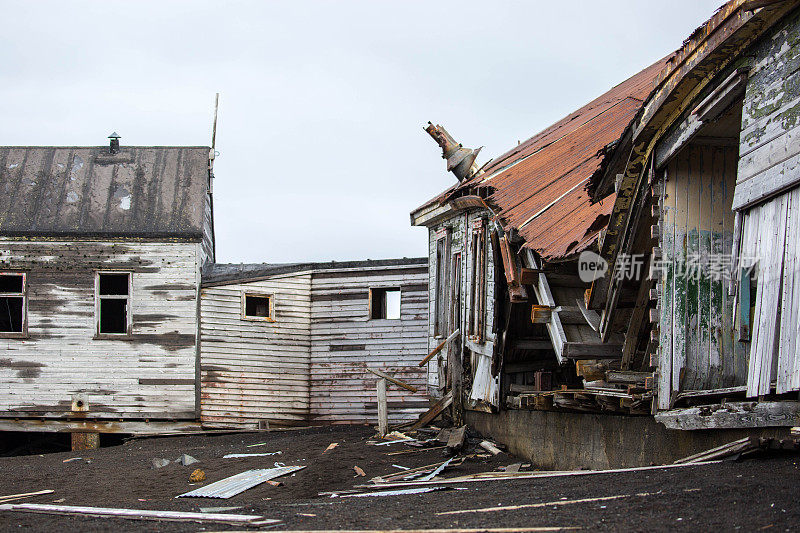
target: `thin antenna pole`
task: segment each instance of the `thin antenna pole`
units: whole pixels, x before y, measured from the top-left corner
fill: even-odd
[[[217,91],[215,99],[214,115],[212,135],[212,150],[216,149],[215,148],[215,143],[217,124],[218,109],[219,99],[219,94]]]

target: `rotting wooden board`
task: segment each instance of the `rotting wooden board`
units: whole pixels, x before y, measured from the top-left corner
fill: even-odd
[[[709,461],[705,462],[637,467],[602,470],[587,470],[556,472],[548,472],[528,473],[512,475],[504,475],[500,473],[495,473],[490,477],[480,477],[466,476],[430,481],[419,481],[384,483],[373,485],[359,485],[355,488],[394,487],[440,484],[457,484],[477,482],[500,481],[506,481],[516,479],[529,479],[608,474],[666,469],[686,467],[706,466],[719,463],[721,461]]]
[[[412,431],[426,425],[431,422],[445,409],[452,403],[453,397],[452,391],[450,391],[432,407],[407,429]]]
[[[571,500],[564,500],[507,506],[501,506],[472,509],[466,509],[450,511],[438,512],[437,516],[476,513],[481,513],[502,511],[548,507],[554,507],[558,506],[600,502],[636,497],[642,497],[654,495],[656,493],[639,493],[633,494],[616,495],[603,497],[587,498]]]
[[[110,518],[118,518],[138,520],[207,522],[254,526],[273,525],[281,522],[281,520],[267,519],[259,515],[243,515],[220,513],[204,513],[169,511],[130,509],[36,504],[1,504],[0,511],[15,511],[48,514],[55,514],[77,516],[88,516]]]

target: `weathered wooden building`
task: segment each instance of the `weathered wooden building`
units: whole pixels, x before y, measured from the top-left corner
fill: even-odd
[[[592,196],[600,198],[616,186],[618,197],[600,253],[610,264],[622,264],[627,257],[640,256],[652,265],[649,277],[602,279],[592,289],[589,303],[607,316],[615,318],[619,300],[636,293],[640,312],[627,322],[609,318],[605,330],[625,329],[631,357],[623,360],[623,367],[656,373],[654,413],[668,427],[681,429],[738,428],[796,425],[800,419],[796,392],[800,389],[800,354],[797,343],[800,306],[798,267],[800,156],[797,116],[800,97],[800,3],[792,1],[768,2],[729,2],[691,36],[670,61],[659,84],[627,131],[621,148],[633,153],[625,162],[618,152],[613,167],[592,182]]]
[[[388,415],[391,422],[409,421],[428,408],[424,369],[417,364],[426,352],[428,258],[384,260],[325,263],[236,265],[213,264],[204,272],[201,299],[201,411],[203,426],[246,427],[316,423],[376,423],[376,376],[365,369],[372,368],[388,373],[417,388],[417,393],[389,388]]]
[[[197,375],[200,271],[203,264],[214,259],[209,152],[207,147],[119,147],[118,137],[112,136],[110,147],[0,147],[0,404],[0,430],[24,430],[151,431],[167,423],[171,428],[184,422],[190,425],[198,418]]]
[[[365,369],[385,370],[420,389],[416,394],[389,389],[389,420],[406,421],[427,408],[424,372],[417,364],[426,352],[427,294],[427,258],[329,263],[233,265],[215,264],[211,186],[213,154],[208,147],[122,147],[114,134],[109,147],[0,147],[0,430],[147,433],[319,423],[362,423],[376,420],[376,377]]]
[[[798,225],[795,214],[799,179],[797,130],[799,17],[797,1],[733,1],[724,5],[676,51],[505,154],[478,167],[474,152],[456,143],[440,126],[427,127],[460,182],[412,213],[412,224],[429,227],[431,277],[429,348],[453,339],[431,364],[428,381],[436,394],[453,398],[453,414],[496,436],[540,464],[558,467],[621,465],[673,460],[705,446],[727,442],[746,429],[768,427],[767,435],[800,422],[796,392],[800,386],[797,338]],[[603,417],[579,413],[610,413],[629,416]],[[674,431],[719,428],[719,432]]]

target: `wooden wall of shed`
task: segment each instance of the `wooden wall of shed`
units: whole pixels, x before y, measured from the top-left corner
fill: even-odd
[[[731,208],[732,194],[736,178],[737,148],[728,146],[688,145],[666,167],[660,245],[664,261],[662,265],[660,313],[660,357],[659,409],[667,409],[676,392],[688,390],[703,390],[742,385],[746,382],[746,357],[740,344],[736,342],[732,325],[733,304],[727,290],[727,277],[721,270],[716,280],[710,273],[714,265],[729,266],[732,247],[734,216]]]
[[[311,380],[310,409],[312,422],[363,422],[374,423],[377,419],[376,387],[377,377],[366,371],[367,367],[382,370],[418,388],[418,393],[413,394],[390,384],[388,388],[388,409],[390,421],[395,422],[415,418],[428,407],[425,371],[416,364],[426,355],[427,295],[428,265],[400,265],[402,266],[315,271],[312,278]],[[371,287],[401,288],[401,319],[369,319],[369,291]]]
[[[28,323],[29,337],[24,339],[0,339],[0,417],[66,417],[70,415],[73,396],[82,392],[88,402],[87,418],[142,419],[195,419],[195,376],[197,313],[197,289],[199,281],[199,244],[195,242],[156,242],[19,240],[4,238],[0,240],[0,271],[27,271]],[[95,338],[94,271],[103,269],[128,270],[132,272],[132,336],[113,340]]]
[[[754,57],[748,80],[743,109],[739,168],[733,207],[737,209],[752,205],[786,189],[800,183],[800,10],[797,10],[748,52]]]
[[[267,280],[222,285],[203,288],[201,292],[201,420],[205,426],[256,427],[262,419],[281,426],[305,423],[309,414],[309,364],[311,309],[311,274],[306,272],[277,276]],[[274,322],[242,319],[242,294],[247,291],[274,295]]]
[[[460,339],[471,351],[491,357],[494,349],[494,278],[495,274],[494,253],[492,247],[492,240],[489,235],[491,228],[487,225],[485,272],[486,310],[483,343],[465,342],[467,322],[470,310],[469,288],[471,283],[472,247],[472,223],[481,219],[488,220],[491,215],[486,209],[475,209],[444,220],[429,228],[429,294],[428,327],[428,351],[432,350],[442,342],[447,335],[435,335],[436,308],[437,236],[441,231],[446,230],[450,232],[450,261],[455,253],[461,253],[461,299],[459,303],[461,320],[460,324],[449,324],[448,332],[460,328],[462,332]],[[432,359],[428,366],[428,388],[430,396],[437,397],[443,395],[440,383],[444,376],[443,366],[446,354],[443,350],[439,356]],[[473,356],[470,364],[475,365],[477,356]],[[451,271],[448,279],[454,279]]]

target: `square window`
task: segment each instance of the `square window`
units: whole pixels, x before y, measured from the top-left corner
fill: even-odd
[[[395,320],[400,319],[401,293],[399,288],[370,288],[370,319],[390,319]]]
[[[0,273],[0,335],[15,337],[24,335],[26,330],[25,274],[19,273]]]
[[[99,272],[96,279],[96,295],[97,331],[98,335],[126,335],[130,333],[131,316],[130,301],[130,293],[131,273],[107,273]]]
[[[271,295],[259,294],[249,294],[245,293],[243,297],[243,318],[254,320],[265,320],[269,321],[273,320],[273,298]]]

